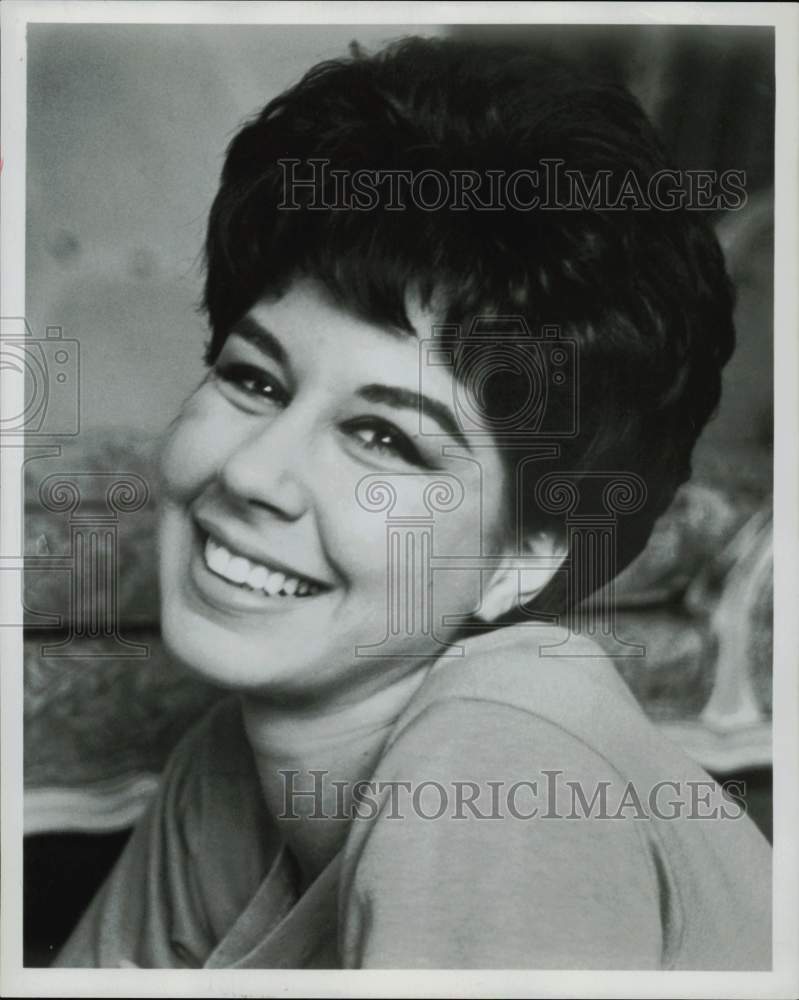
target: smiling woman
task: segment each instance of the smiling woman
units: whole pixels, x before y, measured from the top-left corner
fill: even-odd
[[[613,609],[600,606],[586,629],[582,604],[638,553],[689,470],[694,441],[719,400],[721,370],[733,347],[732,295],[716,239],[691,206],[633,205],[624,200],[631,173],[644,192],[670,166],[639,106],[624,90],[511,46],[410,39],[379,53],[323,64],[270,104],[232,140],[209,221],[205,303],[211,329],[207,375],[173,422],[163,447],[160,564],[163,635],[170,650],[190,669],[232,693],[182,741],[124,855],[59,958],[61,965],[169,967],[434,967],[762,969],[770,966],[769,846],[736,802],[651,726],[589,633],[601,632]],[[599,173],[613,189],[609,205],[486,205],[468,198],[432,209],[413,178],[523,171],[530,184],[561,160],[588,191]],[[362,184],[364,172],[408,186],[400,206],[393,185],[367,204],[339,198],[343,177]]]
[[[429,635],[399,634],[374,657],[354,653],[385,624],[387,567],[384,522],[357,502],[357,483],[371,473],[385,473],[398,490],[397,504],[411,515],[420,505],[418,477],[406,473],[449,472],[460,477],[465,501],[436,520],[436,544],[452,558],[476,554],[475,540],[482,537],[485,553],[499,553],[507,523],[503,473],[498,451],[484,454],[481,466],[472,463],[452,413],[453,377],[445,367],[433,370],[420,395],[417,338],[366,322],[334,303],[321,284],[298,280],[278,301],[260,301],[233,327],[203,384],[187,403],[166,444],[162,460],[164,492],[161,535],[162,620],[165,639],[183,661],[217,683],[270,697],[294,698],[324,706],[351,702],[368,719],[368,698],[428,668]],[[480,572],[450,573],[446,588],[433,588],[433,618],[468,612],[480,603]],[[433,417],[440,435],[419,434],[420,404]],[[430,317],[411,311],[421,336],[430,325]]]

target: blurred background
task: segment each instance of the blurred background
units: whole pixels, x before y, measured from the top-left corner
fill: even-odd
[[[738,349],[726,370],[722,406],[696,449],[695,474],[658,525],[647,551],[620,577],[616,590],[618,636],[647,646],[645,659],[619,657],[616,665],[649,715],[714,774],[746,779],[749,809],[770,837],[772,357],[774,66],[771,28],[626,26],[174,26],[37,24],[28,26],[27,211],[27,319],[36,337],[52,326],[80,344],[80,433],[47,452],[29,448],[26,490],[25,827],[26,831],[25,918],[26,964],[47,964],[120,850],[176,738],[217,695],[175,669],[160,646],[155,572],[153,442],[201,377],[205,325],[198,312],[204,227],[227,145],[242,122],[321,59],[345,55],[353,39],[370,51],[406,34],[505,37],[575,59],[627,83],[659,127],[678,168],[746,171],[747,207],[713,219],[738,291]],[[110,565],[75,566],[75,538],[108,519],[107,483],[123,473],[145,485],[137,510],[113,511]],[[112,619],[110,632],[87,627],[73,594],[99,588],[105,572],[116,581],[111,604],[96,603]],[[68,476],[80,487],[82,520],[43,502],[47,478]]]

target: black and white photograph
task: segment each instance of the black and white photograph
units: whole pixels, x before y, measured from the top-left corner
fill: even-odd
[[[32,996],[795,996],[798,988],[797,443],[797,6],[787,4],[626,4],[46,3],[3,3],[1,451],[2,468],[3,820],[2,994]]]

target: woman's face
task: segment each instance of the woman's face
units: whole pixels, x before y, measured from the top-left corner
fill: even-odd
[[[442,625],[442,615],[468,614],[480,606],[480,573],[473,568],[433,570],[431,622],[402,618],[399,629],[389,629],[389,601],[400,602],[423,583],[418,541],[415,558],[395,550],[390,575],[386,512],[367,509],[361,481],[369,475],[389,482],[398,495],[390,516],[431,516],[423,501],[424,487],[447,473],[462,485],[463,501],[448,512],[433,514],[433,545],[435,558],[498,553],[503,525],[503,473],[498,450],[481,439],[479,449],[459,435],[453,407],[453,379],[447,367],[427,368],[421,387],[418,339],[371,325],[336,306],[316,284],[301,281],[278,300],[258,303],[230,334],[214,366],[173,423],[162,453],[161,588],[164,639],[174,654],[209,680],[231,688],[310,703],[323,698],[348,701],[428,664],[438,653],[430,622],[438,640],[452,640],[454,628]],[[418,310],[411,316],[419,338],[429,337],[431,318]],[[409,601],[418,609],[418,588]]]

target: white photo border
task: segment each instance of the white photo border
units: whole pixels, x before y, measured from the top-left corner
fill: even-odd
[[[198,24],[401,24],[406,25],[517,23],[731,25],[773,25],[776,29],[775,263],[774,628],[774,965],[772,972],[730,973],[719,972],[427,971],[200,971],[27,969],[22,967],[22,642],[20,629],[0,628],[2,736],[2,908],[0,912],[0,994],[27,996],[308,996],[707,997],[792,997],[799,994],[799,727],[799,559],[799,312],[796,276],[799,271],[799,130],[799,6],[776,3],[386,3],[74,2],[64,3],[7,0],[2,5],[2,238],[0,256],[2,316],[25,316],[26,27],[29,23]],[[0,448],[2,480],[2,553],[20,552],[22,448]],[[18,574],[0,573],[1,620],[19,620],[22,605]],[[5,382],[1,405],[5,414],[22,411],[17,380]]]

